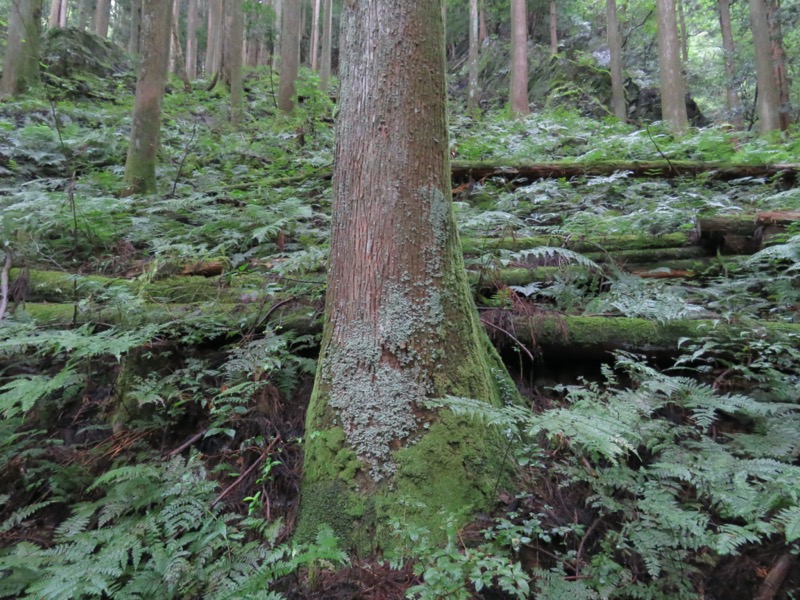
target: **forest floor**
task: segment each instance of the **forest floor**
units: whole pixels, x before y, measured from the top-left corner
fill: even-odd
[[[93,82],[93,99],[79,97],[85,86],[55,88],[0,107],[0,230],[8,259],[9,303],[0,327],[0,598],[143,597],[179,598],[269,597],[267,590],[292,598],[524,598],[533,589],[539,598],[795,599],[800,580],[796,557],[800,535],[800,189],[796,184],[797,131],[773,143],[714,127],[675,140],[657,124],[643,129],[560,111],[513,122],[492,114],[478,120],[452,114],[453,202],[478,311],[529,405],[487,412],[467,401],[451,408],[493,420],[509,435],[508,457],[519,474],[513,488],[499,490],[497,509],[464,529],[429,533],[400,522],[370,556],[346,556],[327,532],[307,546],[290,541],[298,510],[305,408],[312,387],[324,299],[330,198],[333,103],[305,73],[298,92],[305,99],[293,117],[278,115],[268,74],[248,78],[248,127],[230,129],[223,92],[170,90],[165,100],[158,196],[125,197],[122,176],[130,119],[130,80]],[[563,170],[545,175],[517,167],[556,163]],[[753,170],[724,178],[716,164],[745,166]],[[639,164],[666,160],[668,169],[644,173]],[[674,173],[677,164],[697,166],[690,174]]]

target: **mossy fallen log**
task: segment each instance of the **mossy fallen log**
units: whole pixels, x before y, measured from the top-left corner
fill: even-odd
[[[508,236],[501,238],[482,237],[472,238],[462,238],[461,243],[464,254],[476,254],[500,249],[518,251],[540,247],[559,247],[578,252],[602,252],[664,248],[672,248],[688,246],[693,243],[691,236],[681,232],[653,236],[631,235],[601,236],[594,235],[582,236],[547,235],[530,237],[512,237]]]
[[[781,175],[791,178],[796,178],[800,163],[750,165],[712,162],[682,161],[615,161],[591,163],[561,162],[521,164],[500,161],[496,162],[472,162],[454,161],[451,165],[453,184],[482,180],[491,177],[499,177],[510,181],[519,180],[566,178],[589,176],[608,176],[618,172],[628,172],[631,177],[654,177],[667,178],[706,175],[709,179],[722,180],[730,180],[748,177],[770,177]]]
[[[680,320],[661,323],[644,319],[609,316],[572,316],[538,312],[527,316],[500,309],[483,309],[480,315],[493,341],[499,346],[522,343],[548,360],[567,357],[571,360],[605,360],[610,352],[622,350],[644,354],[656,358],[664,358],[679,354],[682,339],[700,339],[712,333],[745,343],[754,339],[785,342],[791,337],[800,340],[800,324],[794,324],[763,321],[747,325],[731,324],[710,320]],[[268,321],[271,326],[304,334],[321,334],[322,312],[315,307],[299,303],[284,304],[270,314],[271,304],[206,304],[181,305],[145,305],[134,311],[124,311],[114,306],[78,311],[77,323],[94,323],[126,327],[148,323],[175,323],[178,332],[198,326],[197,341],[220,335],[247,331]],[[32,318],[38,323],[55,328],[72,326],[75,307],[69,304],[30,304],[10,318]]]

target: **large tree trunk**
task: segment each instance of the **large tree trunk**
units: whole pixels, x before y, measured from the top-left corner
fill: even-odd
[[[467,108],[469,112],[476,112],[479,108],[478,68],[479,54],[479,25],[478,0],[470,0],[469,5],[470,9],[469,22],[469,68],[468,91]]]
[[[743,117],[736,79],[735,50],[735,45],[732,28],[730,9],[731,0],[718,0],[719,16],[723,47],[725,56],[726,90],[726,106],[729,118],[732,124],[738,129],[743,128]]]
[[[60,2],[58,18],[58,26],[61,28],[66,28],[68,23],[68,0],[61,0]]]
[[[780,127],[782,131],[787,130],[791,122],[790,83],[788,79],[785,52],[783,46],[783,40],[780,11],[780,0],[768,0],[768,15],[774,74],[775,83],[778,89]]]
[[[616,0],[607,0],[606,8],[607,24],[607,36],[610,54],[610,65],[612,100],[611,101],[613,114],[624,123],[627,119],[627,107],[625,96],[622,63],[622,37],[620,31],[616,4]]]
[[[684,79],[681,64],[676,13],[675,0],[656,0],[658,25],[659,58],[660,74],[660,86],[663,120],[668,123],[671,131],[677,135],[682,135],[688,127],[688,119],[686,107]]]
[[[298,537],[312,537],[320,524],[328,523],[344,540],[367,547],[376,544],[371,534],[402,512],[408,522],[420,522],[439,532],[447,514],[461,514],[488,505],[502,470],[495,434],[471,420],[425,408],[425,400],[452,395],[498,402],[508,378],[484,334],[469,294],[452,208],[449,179],[443,24],[438,0],[366,0],[343,5],[341,95],[335,163],[333,214],[325,329],[316,382],[308,412],[305,475]]]
[[[528,82],[526,4],[524,0],[511,0],[511,74],[510,97],[510,108],[513,115],[522,116],[529,114],[528,91]]]
[[[326,91],[331,76],[332,60],[332,0],[323,0],[323,19],[321,60],[320,71],[320,88]]]
[[[125,170],[125,178],[129,193],[154,193],[156,189],[156,158],[159,142],[161,118],[160,114],[168,68],[171,27],[172,3],[161,0],[142,0],[142,36],[141,58],[135,96],[132,128]]]
[[[89,26],[91,14],[94,12],[93,0],[80,0],[78,11],[78,22],[77,29],[84,30]]]
[[[95,34],[101,37],[106,38],[108,35],[110,16],[110,0],[97,0],[94,19],[94,30]]]
[[[187,26],[186,43],[186,64],[185,68],[187,77],[192,82],[197,76],[197,69],[198,47],[197,40],[198,18],[198,0],[188,0]]]
[[[557,18],[557,6],[555,0],[550,0],[549,7],[549,24],[550,44],[551,54],[558,54],[558,41]]]
[[[757,110],[759,121],[759,130],[763,135],[780,129],[780,96],[774,77],[771,42],[769,28],[767,7],[764,0],[750,0],[750,19],[754,45],[757,80]]]
[[[13,96],[24,91],[38,79],[39,69],[39,47],[41,24],[42,0],[11,0],[8,24],[8,31],[2,77],[0,81],[0,97]]]
[[[287,113],[292,112],[294,107],[295,85],[299,67],[300,57],[300,40],[301,26],[300,15],[301,11],[300,0],[288,0],[284,1],[281,29],[280,82],[278,100],[278,108]]]

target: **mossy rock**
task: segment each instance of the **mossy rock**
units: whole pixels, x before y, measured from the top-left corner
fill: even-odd
[[[130,59],[124,51],[111,42],[90,32],[71,28],[50,28],[44,37],[42,51],[42,61],[48,75],[64,79],[78,78],[82,76],[91,75],[101,78],[116,76],[130,72],[132,67]]]

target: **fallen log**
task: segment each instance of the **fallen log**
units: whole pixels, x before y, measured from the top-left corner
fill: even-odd
[[[508,333],[547,360],[567,357],[572,360],[606,360],[611,352],[621,350],[639,353],[655,358],[666,358],[679,354],[681,339],[701,339],[711,331],[743,342],[756,338],[768,341],[787,340],[790,335],[800,337],[800,324],[763,321],[748,325],[730,324],[709,320],[679,320],[663,323],[643,319],[608,316],[572,316],[540,312],[527,316],[500,309],[485,309],[480,311],[491,339],[500,347],[509,342]],[[94,323],[127,327],[149,323],[176,323],[176,327],[191,327],[193,321],[203,324],[206,337],[213,337],[223,330],[227,333],[246,331],[260,325],[270,308],[269,304],[259,305],[209,304],[187,305],[148,305],[127,313],[115,307],[104,307],[78,312],[78,323]],[[299,302],[281,307],[268,317],[271,326],[304,334],[319,334],[322,327],[322,312],[316,308]],[[24,312],[39,323],[51,327],[68,327],[72,325],[74,304],[28,304]],[[22,318],[18,313],[14,318]]]
[[[690,236],[684,233],[679,232],[653,236],[628,235],[606,236],[586,236],[546,235],[530,237],[514,237],[508,236],[501,238],[481,237],[461,239],[462,248],[465,254],[476,254],[500,249],[516,251],[540,247],[559,247],[578,252],[586,252],[636,250],[663,248],[673,248],[691,245],[693,241]]]
[[[720,180],[731,180],[749,177],[762,177],[766,178],[780,175],[786,178],[796,178],[800,165],[795,163],[753,165],[711,162],[707,163],[692,161],[615,161],[592,163],[560,162],[521,164],[498,162],[472,162],[454,161],[451,166],[453,183],[458,184],[483,180],[490,177],[497,177],[510,181],[567,178],[590,176],[609,176],[623,171],[634,177],[656,177],[667,178],[706,175],[709,179]]]
[[[754,214],[736,215],[723,215],[697,219],[696,226],[696,235],[698,242],[710,251],[732,254],[754,253],[766,245],[780,241],[779,235],[783,233],[789,225],[800,221],[800,212],[794,211],[768,211]]]

